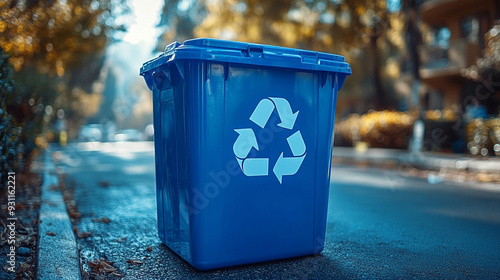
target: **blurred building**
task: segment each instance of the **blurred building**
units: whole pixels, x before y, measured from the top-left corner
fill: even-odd
[[[429,33],[423,44],[419,46],[419,53],[421,62],[419,72],[423,87],[420,92],[424,92],[421,103],[424,109],[431,110],[447,108],[458,104],[462,108],[468,106],[471,101],[482,103],[486,106],[490,106],[489,114],[498,114],[498,107],[488,103],[487,98],[479,100],[486,95],[480,92],[480,84],[473,84],[461,75],[461,70],[473,65],[477,58],[481,56],[485,48],[484,34],[494,25],[494,21],[500,17],[500,0],[424,0],[420,7],[420,20],[431,28]]]

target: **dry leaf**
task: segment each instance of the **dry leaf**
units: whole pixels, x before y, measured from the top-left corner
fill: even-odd
[[[53,232],[46,232],[46,235],[52,236],[56,236],[57,235]]]
[[[476,175],[477,180],[480,182],[492,182],[496,181],[493,179],[495,179],[493,174],[481,173],[480,173]]]
[[[100,218],[92,219],[93,222],[99,222],[106,223],[110,223],[110,219],[106,217],[102,217]]]
[[[87,263],[90,268],[95,268],[98,264],[99,260],[96,260],[92,261],[88,260]]]
[[[72,212],[69,213],[70,218],[81,218],[82,215],[80,213],[72,211]]]
[[[100,275],[114,274],[112,275],[117,276],[121,277],[119,273],[117,273],[118,269],[118,268],[114,267],[112,262],[102,259],[96,259],[93,261],[87,261],[88,265],[92,270],[92,272],[97,273]]]
[[[78,232],[77,234],[78,238],[85,238],[89,237],[93,235],[93,232],[91,231],[89,232]]]
[[[131,260],[127,260],[126,262],[133,265],[141,265],[145,262],[140,260],[134,259],[129,259]]]
[[[152,251],[152,247],[150,246],[146,249],[148,251]]]
[[[20,203],[16,203],[15,208],[17,210],[24,210],[26,208],[24,204]]]
[[[30,269],[31,266],[27,263],[21,263],[17,271],[18,274],[26,272]]]
[[[106,181],[101,181],[97,184],[100,184],[98,185],[102,187],[106,187],[110,186],[110,183]]]
[[[121,237],[123,238],[116,239],[115,241],[120,243],[124,242],[127,238],[125,237]]]

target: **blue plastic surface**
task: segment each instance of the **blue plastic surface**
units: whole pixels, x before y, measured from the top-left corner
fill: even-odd
[[[196,268],[202,270],[320,253],[324,245],[330,176],[336,96],[351,68],[342,56],[280,47],[210,39],[195,39],[169,45],[163,54],[143,65],[141,72],[153,94],[156,174],[159,236],[166,245]]]

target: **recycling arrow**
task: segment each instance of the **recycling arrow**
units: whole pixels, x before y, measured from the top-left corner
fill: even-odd
[[[294,156],[302,156],[306,151],[306,147],[300,131],[299,129],[298,131],[287,138],[287,141]]]
[[[282,182],[282,177],[288,175],[294,175],[299,169],[306,155],[306,147],[300,131],[300,130],[287,138],[287,141],[294,157],[283,157],[283,151],[274,165],[273,171],[281,184]]]
[[[264,128],[268,121],[275,107],[274,103],[269,99],[262,99],[259,103],[250,117],[251,118],[249,119],[262,128]]]
[[[237,158],[237,160],[243,172],[246,176],[267,176],[268,174],[269,159],[267,158],[251,158],[241,159]]]
[[[304,154],[303,156],[299,157],[283,157],[283,152],[282,152],[279,157],[273,169],[273,170],[281,185],[282,181],[282,177],[286,175],[294,175],[299,169],[306,155]]]
[[[239,135],[235,142],[233,146],[233,151],[240,166],[245,175],[250,176],[263,176],[268,175],[268,158],[246,158],[250,152],[252,148],[259,150],[257,140],[254,133],[252,129],[246,128],[244,129],[234,129]]]
[[[293,113],[290,105],[287,100],[283,98],[279,98],[271,97],[270,99],[272,100],[276,107],[276,108],[282,122],[277,125],[279,126],[288,129],[293,129],[293,127],[297,118],[299,111],[295,113]]]
[[[282,98],[273,97],[269,97],[261,100],[256,107],[253,112],[249,119],[256,124],[262,128],[264,128],[268,121],[275,107],[282,122],[277,125],[290,130],[294,128],[293,127],[297,118],[299,111],[293,113],[293,112],[289,103],[286,99]]]
[[[250,152],[253,146],[257,150],[259,150],[257,140],[254,133],[252,129],[247,128],[245,129],[235,129],[235,130],[239,135],[233,146],[233,151],[236,156],[240,158],[246,158]]]
[[[268,176],[269,172],[269,158],[247,158],[252,148],[259,150],[258,143],[254,131],[250,128],[234,129],[239,135],[233,146],[233,150],[240,168],[246,176]],[[297,119],[299,111],[293,112],[289,103],[285,98],[269,97],[261,100],[252,113],[249,119],[261,128],[265,128],[275,108],[281,120],[278,126],[292,131]],[[306,155],[306,146],[300,130],[298,130],[286,139],[293,155],[292,157],[284,157],[282,152],[278,158],[273,168],[274,173],[281,185],[284,176],[290,176],[297,173]]]

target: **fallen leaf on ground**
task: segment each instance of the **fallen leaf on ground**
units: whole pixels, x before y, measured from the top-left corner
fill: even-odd
[[[26,227],[21,223],[20,224],[19,222],[18,227],[16,230],[19,234],[26,235],[28,235],[31,231],[32,233],[33,229],[29,227],[28,228]]]
[[[69,214],[70,218],[81,218],[82,215],[81,214],[77,212],[71,211]]]
[[[21,263],[17,271],[18,274],[26,272],[30,269],[31,266],[27,263]]]
[[[88,266],[92,269],[92,272],[99,273],[97,274],[102,275],[111,274],[115,276],[122,277],[122,275],[118,273],[117,274],[118,268],[114,267],[112,262],[102,259],[96,259],[93,261],[87,261]]]
[[[110,219],[106,217],[102,217],[100,218],[92,219],[93,222],[99,222],[106,223],[110,223]]]
[[[101,181],[97,184],[100,184],[98,185],[102,187],[106,187],[110,186],[110,183],[106,181]]]
[[[482,173],[480,173],[476,175],[477,180],[480,182],[494,182],[495,180],[494,175],[492,174]]]
[[[148,251],[152,251],[152,247],[150,246],[146,249]]]
[[[12,267],[8,264],[5,264],[3,267],[4,271],[8,272],[12,272],[8,270],[10,269],[8,268]]]
[[[52,236],[56,236],[57,235],[53,232],[46,232],[46,235]]]
[[[127,260],[126,262],[133,265],[141,265],[145,262],[140,260],[134,259],[129,259],[131,260]]]
[[[127,238],[125,237],[121,237],[123,238],[116,239],[115,241],[120,243],[124,242]]]
[[[89,232],[78,232],[77,234],[78,238],[85,238],[89,237],[93,235],[93,232],[91,231]]]
[[[93,235],[93,232],[91,231],[88,232],[78,231],[78,228],[77,227],[73,227],[73,231],[75,235],[79,238],[86,238]]]
[[[15,208],[17,210],[24,210],[26,208],[24,204],[20,203],[16,203]]]

